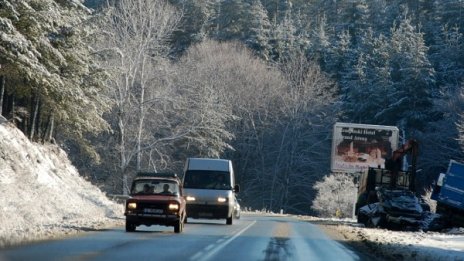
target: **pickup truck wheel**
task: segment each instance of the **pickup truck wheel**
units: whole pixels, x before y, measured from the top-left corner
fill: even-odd
[[[136,228],[135,224],[132,223],[128,221],[126,221],[126,225],[125,226],[126,232],[133,232],[137,229]]]
[[[232,216],[228,217],[226,220],[226,224],[228,225],[232,225],[233,221],[232,222],[233,218]]]
[[[179,220],[174,226],[174,232],[177,233],[181,233],[183,230],[183,223],[181,219],[179,219]]]

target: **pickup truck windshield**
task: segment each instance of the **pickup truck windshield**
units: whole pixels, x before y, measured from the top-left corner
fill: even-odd
[[[134,181],[131,190],[131,194],[138,195],[178,195],[179,191],[178,184],[175,182],[167,180],[140,179]]]
[[[184,188],[203,189],[231,190],[230,172],[218,171],[194,170],[190,170],[185,173],[184,182]]]

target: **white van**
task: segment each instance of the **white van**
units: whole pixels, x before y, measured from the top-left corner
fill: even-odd
[[[236,204],[236,200],[235,193],[239,193],[239,186],[235,184],[234,172],[231,160],[221,159],[199,158],[188,158],[185,164],[184,170],[183,181],[184,194],[187,201],[187,217],[192,218],[219,219],[226,219],[226,224],[231,225],[232,223],[234,208]]]

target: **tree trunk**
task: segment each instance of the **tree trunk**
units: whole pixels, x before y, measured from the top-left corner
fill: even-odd
[[[0,115],[2,115],[3,111],[3,104],[4,94],[5,82],[5,78],[2,74],[0,77]]]
[[[120,159],[119,172],[120,170],[122,181],[122,191],[124,195],[128,194],[127,174],[125,172],[126,167],[125,144],[125,127],[123,121],[123,119],[124,111],[120,108],[118,119],[119,135],[119,141]]]
[[[31,123],[29,139],[32,141],[34,137],[36,125],[37,123],[37,118],[39,107],[39,101],[40,101],[38,96],[35,96],[34,103],[34,105],[32,113]]]
[[[140,172],[141,166],[142,155],[141,146],[141,139],[143,131],[144,115],[145,114],[144,107],[144,99],[145,89],[146,88],[142,87],[141,94],[139,109],[139,114],[140,112],[137,134],[137,141],[136,148],[137,146],[136,166],[136,170]]]
[[[141,149],[141,141],[143,130],[144,121],[145,113],[145,106],[144,108],[145,100],[145,87],[146,89],[144,75],[145,77],[145,66],[146,61],[145,57],[142,57],[141,61],[140,78],[141,79],[139,107],[139,120],[137,134],[137,148],[136,167],[136,171],[140,171],[141,169],[142,152]]]
[[[50,113],[47,124],[43,137],[44,142],[52,142],[54,127],[54,117],[53,113]]]
[[[11,108],[10,115],[13,120],[13,123],[16,124],[16,122],[14,121],[16,121],[14,117],[15,117],[15,112],[16,114],[15,109],[16,111],[15,105],[16,107],[15,101],[16,103],[15,99],[15,95],[13,94],[11,98]]]

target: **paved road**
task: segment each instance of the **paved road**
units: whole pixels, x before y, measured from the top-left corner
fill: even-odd
[[[139,260],[181,260],[196,261],[219,260],[223,261],[232,260],[236,261],[261,260],[269,261],[274,260],[363,260],[357,254],[340,244],[330,239],[316,226],[293,218],[285,217],[242,215],[241,220],[235,220],[233,225],[225,225],[225,221],[196,220],[190,219],[182,234],[174,234],[172,227],[155,226],[147,227],[138,227],[135,233],[126,233],[122,227],[100,232],[87,233],[82,236],[69,238],[61,240],[49,241],[0,251],[0,261],[29,260],[63,260],[76,261],[99,260]]]

